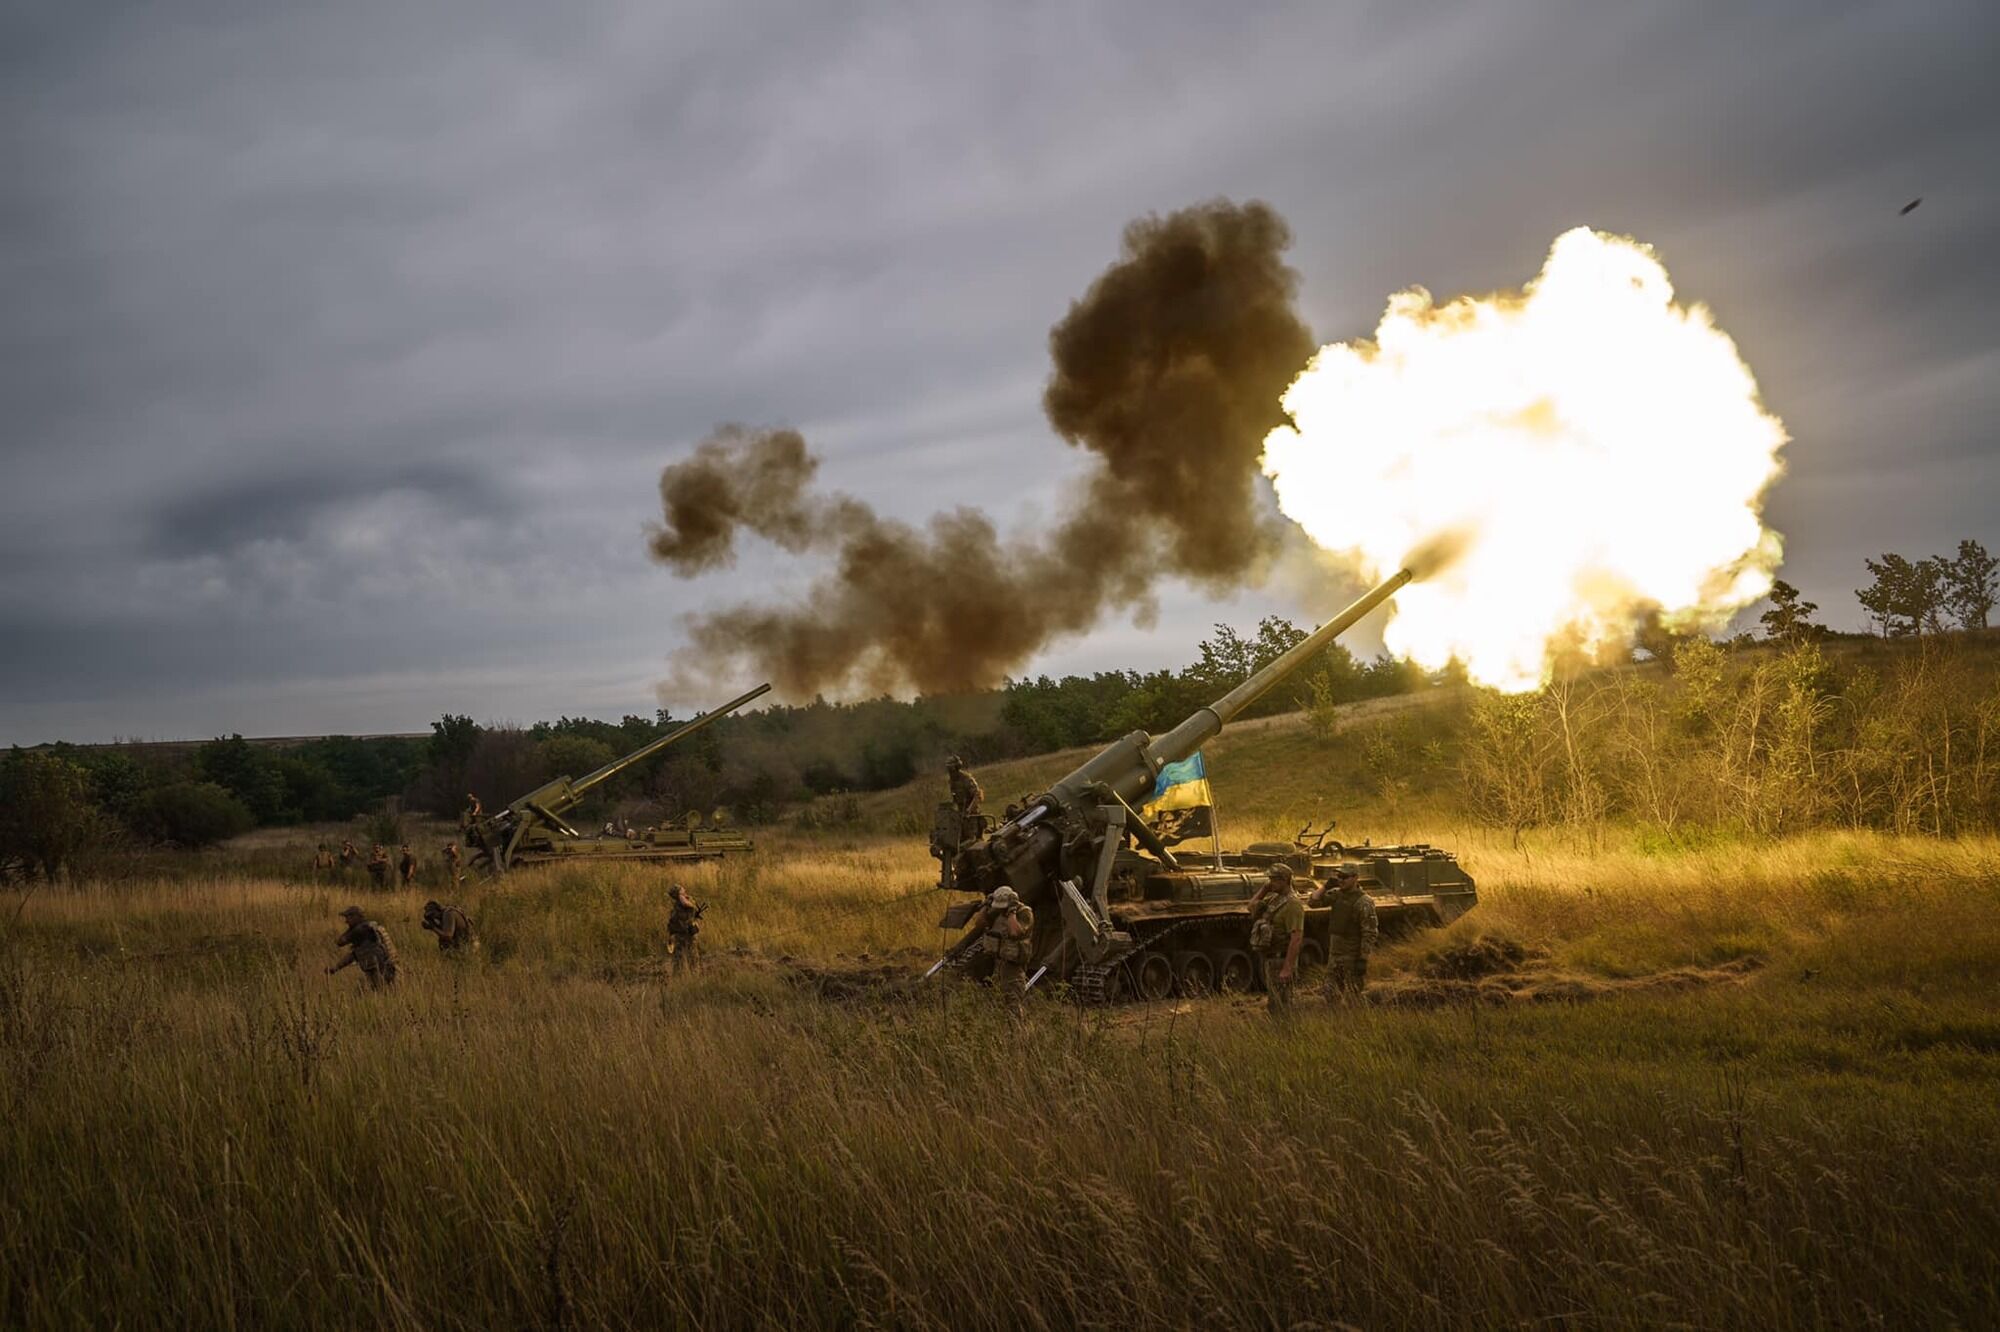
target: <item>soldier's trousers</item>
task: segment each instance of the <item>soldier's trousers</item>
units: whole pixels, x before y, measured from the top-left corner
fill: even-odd
[[[1367,981],[1367,957],[1360,955],[1336,955],[1329,957],[1326,981],[1326,995],[1330,1002],[1358,996],[1365,990]]]
[[[363,965],[362,969],[366,985],[373,990],[394,984],[397,978],[397,968],[394,962],[384,962],[373,966]]]
[[[1026,983],[1023,963],[996,959],[991,978],[991,982],[1003,1001],[1010,1006],[1019,1004],[1024,1000]]]
[[[672,956],[672,971],[676,974],[692,968],[695,962],[695,940],[693,934],[683,935],[676,934],[670,936],[670,941]]]
[[[1295,980],[1281,980],[1280,975],[1284,965],[1283,958],[1267,957],[1262,960],[1262,976],[1267,996],[1267,1008],[1275,1016],[1288,1015],[1291,1010]]]

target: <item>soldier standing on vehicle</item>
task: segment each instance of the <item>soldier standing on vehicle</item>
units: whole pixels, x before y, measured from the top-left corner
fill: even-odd
[[[1357,872],[1349,866],[1339,866],[1331,873],[1327,885],[1312,895],[1310,905],[1329,907],[1328,962],[1326,993],[1329,1002],[1362,995],[1366,989],[1368,959],[1379,939],[1377,912],[1372,898],[1361,888]]]
[[[336,941],[336,946],[349,949],[348,953],[338,963],[326,969],[328,975],[334,974],[350,965],[359,965],[368,988],[377,989],[394,983],[397,977],[396,953],[386,931],[368,918],[358,906],[350,906],[341,913],[347,927]]]
[[[381,844],[374,844],[367,865],[367,870],[376,889],[384,889],[387,885],[387,878],[390,862],[386,848]]]
[[[950,798],[962,820],[968,820],[980,813],[983,796],[983,790],[973,775],[965,769],[961,758],[955,755],[948,758],[946,765],[947,770]]]
[[[704,909],[693,900],[683,885],[675,884],[670,891],[671,912],[668,924],[669,948],[672,958],[672,973],[677,974],[694,966],[696,938],[700,930],[700,917]]]
[[[462,885],[461,860],[461,852],[456,842],[451,842],[446,844],[441,853],[442,858],[446,864],[448,876],[451,886],[456,887]]]
[[[483,818],[483,807],[478,795],[469,792],[466,797],[467,805],[461,815],[461,832],[468,831],[479,821]]]
[[[1286,864],[1279,863],[1270,866],[1266,884],[1251,901],[1253,920],[1251,935],[1252,950],[1260,955],[1268,1008],[1274,1017],[1284,1017],[1290,1013],[1298,959],[1304,939],[1304,904],[1293,888],[1294,871]]]
[[[417,861],[409,845],[404,843],[400,847],[400,856],[398,862],[398,869],[402,887],[413,887],[417,869]]]
[[[1024,998],[1026,986],[1025,968],[1029,961],[1034,922],[1033,910],[1021,902],[1017,893],[1011,886],[1003,885],[994,890],[972,925],[975,932],[982,932],[995,958],[991,981],[1003,1000],[1010,1005],[1017,1005]]]

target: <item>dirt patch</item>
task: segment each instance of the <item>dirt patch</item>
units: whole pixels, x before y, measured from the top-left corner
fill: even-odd
[[[1635,978],[1609,979],[1561,972],[1545,966],[1531,965],[1469,978],[1419,976],[1408,980],[1388,980],[1370,989],[1370,1002],[1387,1007],[1428,1008],[1466,1004],[1497,1006],[1522,1003],[1581,1003],[1636,994],[1677,992],[1747,982],[1763,965],[1760,958],[1750,957],[1707,968],[1687,967]]]
[[[1530,965],[1545,962],[1548,955],[1542,950],[1529,948],[1515,940],[1499,936],[1482,936],[1472,939],[1451,943],[1428,954],[1418,964],[1417,973],[1428,981],[1473,981],[1488,977],[1515,973]]]

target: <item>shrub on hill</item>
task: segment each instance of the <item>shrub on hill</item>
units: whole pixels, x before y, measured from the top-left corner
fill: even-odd
[[[138,801],[133,814],[133,831],[157,841],[189,848],[208,846],[248,831],[256,823],[250,811],[225,788],[213,782],[184,781],[153,788]]]

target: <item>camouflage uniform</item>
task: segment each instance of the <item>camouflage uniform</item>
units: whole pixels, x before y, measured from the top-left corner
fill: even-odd
[[[456,843],[448,843],[442,850],[441,855],[446,865],[450,882],[454,888],[462,884],[461,863],[461,854]]]
[[[340,869],[344,872],[350,869],[359,859],[359,852],[350,840],[343,840],[339,858]]]
[[[947,763],[950,799],[962,819],[968,819],[979,814],[983,800],[983,790],[972,774],[964,769],[960,760],[954,758]]]
[[[693,966],[695,958],[695,941],[701,927],[699,917],[701,909],[688,894],[684,886],[676,884],[671,891],[671,911],[667,929],[672,957],[672,971],[676,974]]]
[[[401,846],[401,855],[398,863],[398,867],[401,883],[406,888],[413,886],[417,868],[417,860],[408,846]]]
[[[397,963],[394,947],[386,931],[376,923],[367,919],[358,907],[349,907],[342,915],[348,926],[336,941],[336,946],[349,949],[348,954],[328,970],[328,974],[333,974],[350,965],[359,965],[369,988],[374,989],[393,984],[397,977]]]
[[[375,887],[380,889],[387,887],[387,876],[390,864],[386,849],[378,845],[373,850],[367,864],[367,869]]]
[[[471,919],[463,910],[455,906],[444,905],[432,900],[425,903],[422,916],[422,928],[436,936],[439,950],[445,953],[474,950],[478,946]]]
[[[1312,905],[1329,907],[1329,919],[1326,994],[1329,1001],[1365,992],[1368,960],[1380,936],[1374,900],[1360,887],[1358,877],[1351,871],[1337,871],[1326,887],[1313,894]]]
[[[467,793],[467,806],[462,812],[460,822],[461,832],[469,832],[475,824],[483,818],[483,804],[475,794]]]
[[[982,914],[985,920],[985,936],[995,960],[991,981],[1003,999],[1010,1004],[1017,1003],[1024,997],[1026,986],[1026,966],[1030,959],[1034,922],[1033,910],[1021,903],[1012,887],[1003,886],[995,890]]]
[[[1287,866],[1277,865],[1272,868],[1267,885],[1252,902],[1260,918],[1253,923],[1252,940],[1260,956],[1268,1010],[1276,1017],[1290,1013],[1296,972],[1289,976],[1284,975],[1293,939],[1303,933],[1305,904],[1294,891],[1291,872]]]

